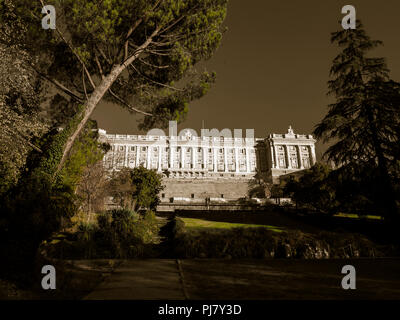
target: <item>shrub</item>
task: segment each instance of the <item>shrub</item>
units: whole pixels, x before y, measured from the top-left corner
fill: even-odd
[[[133,258],[142,257],[145,253],[144,246],[150,243],[159,230],[157,221],[154,212],[149,211],[142,217],[136,213],[126,209],[119,209],[97,215],[97,224],[92,224],[82,223],[78,226],[78,230],[74,235],[74,241],[70,242],[66,241],[59,243],[48,250],[52,256],[75,258]]]

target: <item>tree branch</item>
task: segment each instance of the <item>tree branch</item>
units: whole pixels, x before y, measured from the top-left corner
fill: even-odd
[[[124,100],[118,96],[110,89],[109,88],[109,93],[117,100],[121,103],[128,107],[128,109],[130,109],[132,111],[143,114],[149,116],[153,116],[153,114],[149,113],[146,112],[133,107]]]
[[[57,30],[56,31],[60,37],[68,46],[72,52],[78,60],[83,66],[86,73],[89,81],[93,88],[94,90],[96,87],[92,79],[90,74],[85,65],[83,61],[80,57],[76,52],[72,45],[67,41],[61,32],[57,27],[55,30]],[[43,0],[40,0],[43,8],[45,6]]]
[[[83,102],[83,99],[66,87],[62,84],[57,81],[57,80],[49,78],[38,70],[31,64],[30,63],[30,67],[41,77],[51,83],[62,91],[67,94],[72,98],[78,102]]]

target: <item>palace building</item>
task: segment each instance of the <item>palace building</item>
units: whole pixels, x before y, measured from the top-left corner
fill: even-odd
[[[203,198],[207,197],[226,198],[238,198],[246,196],[247,192],[248,181],[258,172],[274,183],[278,183],[280,176],[309,168],[316,162],[315,149],[315,139],[310,135],[295,134],[290,126],[286,134],[271,134],[266,138],[236,138],[219,136],[202,134],[200,138],[194,134],[192,130],[186,129],[182,131],[180,135],[171,136],[159,135],[130,135],[108,134],[103,130],[99,130],[101,139],[111,144],[111,150],[104,156],[104,166],[110,170],[119,170],[124,167],[132,168],[142,166],[164,173],[164,182],[166,186],[162,198]]]

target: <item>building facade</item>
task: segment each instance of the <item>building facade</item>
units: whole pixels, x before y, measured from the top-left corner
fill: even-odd
[[[203,136],[199,137],[192,134],[190,130],[184,131],[184,134],[177,136],[135,135],[108,134],[103,130],[99,130],[101,139],[111,144],[111,150],[104,156],[104,166],[110,170],[119,170],[125,167],[132,168],[141,166],[163,172],[167,179],[242,179],[246,180],[251,179],[257,171],[268,176],[273,183],[279,182],[279,176],[309,168],[315,163],[315,139],[310,135],[303,135],[295,134],[290,126],[286,134],[271,134],[266,138],[233,138],[217,136]]]

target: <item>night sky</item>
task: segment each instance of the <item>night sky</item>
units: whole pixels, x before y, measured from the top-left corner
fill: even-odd
[[[230,129],[255,129],[255,137],[264,137],[271,133],[284,133],[291,124],[296,133],[309,134],[326,113],[329,99],[326,95],[331,62],[339,49],[330,43],[330,33],[338,30],[343,16],[341,10],[344,5],[350,4],[356,7],[357,19],[361,19],[368,34],[374,39],[382,40],[385,46],[374,51],[372,55],[386,57],[392,78],[400,82],[400,0],[375,1],[369,0],[335,1],[331,0],[277,1],[255,0],[230,0],[227,17],[225,21],[228,30],[224,35],[220,48],[206,64],[208,70],[217,72],[217,82],[205,97],[192,103],[186,120],[178,128],[193,128],[199,133],[204,119],[205,128]],[[100,128],[106,129],[110,133],[133,134],[146,134],[137,129],[138,115],[129,113],[118,106],[102,103],[95,112],[93,118],[97,120]],[[317,154],[321,153],[324,147],[317,144]]]

